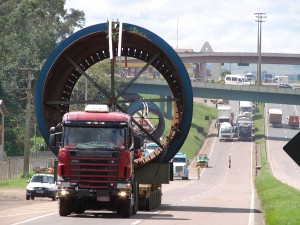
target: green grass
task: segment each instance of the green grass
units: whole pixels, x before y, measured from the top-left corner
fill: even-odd
[[[194,102],[193,107],[193,116],[191,125],[189,133],[183,145],[179,151],[186,154],[188,159],[190,159],[194,157],[202,146],[206,137],[210,125],[212,121],[212,120],[217,118],[217,109],[213,107],[208,107],[202,103],[198,103]],[[169,129],[170,129],[172,121],[166,118],[165,119],[165,125],[166,129],[163,135],[164,137]],[[141,96],[145,99],[152,99],[159,98],[159,96],[153,95],[143,95]],[[199,134],[198,129],[199,127],[203,129],[203,132]],[[208,118],[208,120],[205,120],[206,115]],[[166,108],[165,106],[165,110],[167,110]]]
[[[216,118],[217,116],[217,109],[215,108],[206,107],[204,104],[196,103],[194,101],[193,113],[193,117],[189,133],[180,151],[186,154],[187,154],[187,158],[191,159],[192,158],[199,152],[199,150],[203,144],[208,132],[210,124],[211,124],[212,120]],[[199,133],[198,130],[199,127],[203,129],[203,132]],[[209,120],[205,120],[206,115],[207,117],[208,115]]]
[[[1,180],[0,181],[0,189],[3,188],[24,188],[24,190],[27,184],[27,181],[31,178],[13,178],[15,179]]]
[[[208,132],[209,127],[213,119],[217,118],[217,109],[215,108],[208,107],[203,104],[194,102],[193,109],[193,116],[191,125],[190,130],[186,139],[183,145],[179,151],[186,154],[188,159],[192,159],[199,151],[199,149],[203,144],[205,139]],[[165,118],[166,127],[168,130],[171,126],[172,121]],[[199,134],[198,130],[199,127],[204,131],[200,133]],[[208,116],[208,120],[204,120],[206,116]],[[165,135],[167,131],[167,129],[164,134]]]
[[[259,175],[255,178],[255,182],[258,195],[260,200],[263,213],[265,220],[266,225],[300,225],[300,192],[297,190],[289,186],[274,178],[270,172],[267,161],[266,152],[264,133],[263,108],[264,107],[260,106],[259,111],[256,115],[255,121],[256,133],[256,143],[260,145],[260,151],[261,169]]]

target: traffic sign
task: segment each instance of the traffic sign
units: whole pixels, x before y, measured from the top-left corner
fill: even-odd
[[[298,132],[283,148],[284,151],[296,162],[299,167],[300,165],[300,152],[299,148],[300,144],[300,132]]]

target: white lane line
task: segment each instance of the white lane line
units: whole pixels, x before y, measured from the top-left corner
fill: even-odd
[[[130,224],[132,225],[136,225],[142,222],[142,220],[138,220],[132,223]]]
[[[253,180],[254,182],[253,173],[253,145],[255,144],[251,144],[250,158],[251,160],[250,172],[251,184],[251,194],[250,209],[248,221],[248,225],[253,225],[254,223],[254,187]]]
[[[51,213],[36,217],[26,220],[16,223],[10,225],[15,225],[24,224],[35,220],[49,216],[56,214],[58,213],[56,212],[52,213]]]

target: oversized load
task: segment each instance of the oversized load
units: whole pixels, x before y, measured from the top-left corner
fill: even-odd
[[[273,127],[281,127],[282,125],[282,111],[281,109],[277,109],[273,108],[275,109],[269,109],[268,114],[269,121],[269,125]]]
[[[192,120],[193,102],[190,79],[183,63],[172,47],[159,37],[146,29],[127,23],[108,21],[108,23],[97,24],[83,29],[75,33],[61,42],[44,63],[36,85],[35,96],[35,113],[41,134],[51,150],[58,158],[58,173],[60,177],[58,194],[59,200],[59,216],[66,216],[72,213],[81,214],[86,210],[112,210],[126,218],[136,213],[138,209],[145,210],[150,210],[161,203],[161,184],[167,184],[170,180],[170,161],[180,149],[188,134]],[[148,129],[147,124],[153,124],[153,119],[145,120],[144,114],[141,122],[127,111],[127,106],[141,101],[131,94],[134,83],[150,65],[156,69],[166,81],[170,88],[170,93],[173,97],[173,119],[162,140],[156,137],[152,129]],[[118,57],[125,59],[127,65],[127,58],[134,58],[145,62],[144,68],[134,77],[127,77],[117,76],[114,65]],[[148,155],[135,154],[141,145],[138,140],[141,136],[149,139],[157,144],[157,148]],[[90,74],[88,69],[103,61],[111,62],[111,70],[109,76],[101,74]],[[81,91],[79,83],[85,79],[89,82],[92,92],[87,94],[85,99],[76,95],[76,91]],[[134,126],[138,127],[141,132],[135,132]],[[144,102],[154,101],[149,99]],[[95,104],[85,109],[90,104]],[[110,107],[99,107],[105,105]]]

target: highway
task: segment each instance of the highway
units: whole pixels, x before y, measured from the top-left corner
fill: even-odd
[[[276,178],[289,185],[294,187],[300,191],[300,169],[298,165],[287,155],[283,149],[283,146],[293,137],[299,132],[299,129],[292,129],[288,128],[287,123],[287,116],[295,114],[295,115],[299,115],[298,112],[300,112],[300,107],[295,105],[273,104],[266,104],[266,111],[265,115],[267,115],[267,110],[270,108],[277,108],[282,109],[283,115],[283,124],[282,128],[275,128],[268,126],[268,117],[265,118],[266,124],[267,145],[267,149],[269,160],[271,170]]]
[[[261,212],[257,206],[255,200],[255,191],[253,183],[253,143],[249,142],[219,142],[216,129],[212,128],[212,132],[205,145],[210,158],[209,163],[209,167],[202,170],[200,180],[196,179],[197,176],[194,162],[190,167],[190,180],[175,180],[163,186],[163,190],[162,205],[148,212],[145,211],[139,212],[135,215],[125,219],[115,213],[99,211],[95,212],[87,212],[82,215],[77,215],[73,214],[67,217],[60,217],[58,214],[58,202],[54,202],[50,201],[28,206],[17,207],[13,209],[0,210],[1,225],[6,225],[11,224],[50,225],[71,224],[76,225],[85,223],[90,225],[97,224],[145,224],[143,225],[158,223],[163,225],[172,224],[192,224],[213,225],[218,224],[227,225],[243,225],[262,224],[262,216]],[[231,168],[229,168],[228,161],[229,156],[231,156]]]

